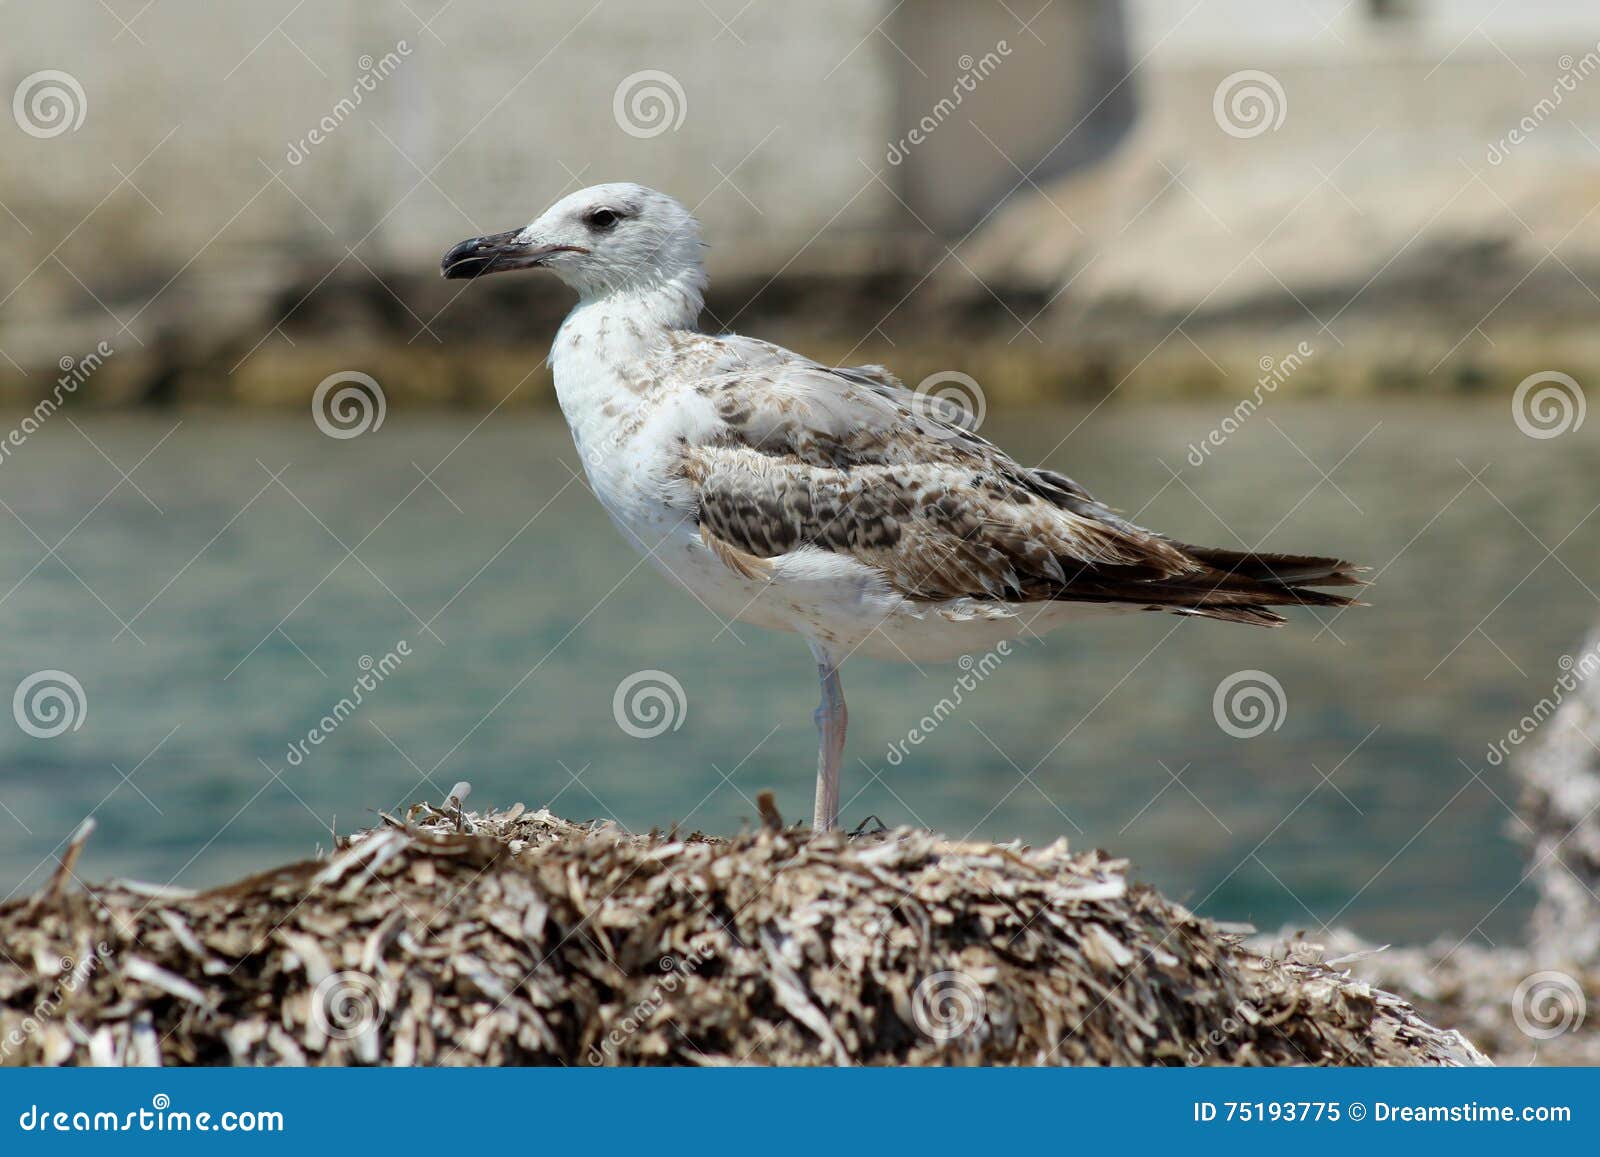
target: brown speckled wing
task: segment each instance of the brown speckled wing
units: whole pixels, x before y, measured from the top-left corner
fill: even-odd
[[[1358,582],[1341,560],[1252,554],[1188,547],[1123,520],[1064,475],[1025,468],[984,439],[941,414],[939,400],[906,391],[879,367],[832,371],[762,342],[701,337],[685,357],[698,363],[694,389],[709,401],[716,420],[681,456],[680,471],[697,496],[702,536],[747,578],[753,560],[769,559],[808,546],[847,555],[879,571],[891,586],[912,599],[933,601],[964,597],[1022,602],[1057,600],[1134,604],[1257,622],[1277,620],[1258,605],[1280,603],[1340,604],[1349,600],[1302,587]]]
[[[1169,575],[1193,568],[1179,552],[1154,540],[1139,541],[1115,529],[1056,510],[1022,492],[988,487],[972,472],[943,463],[862,465],[845,468],[812,465],[793,455],[775,455],[746,446],[706,446],[685,452],[683,474],[698,490],[700,522],[718,540],[756,558],[767,559],[809,546],[850,556],[878,570],[892,586],[913,599],[942,600],[966,596],[1014,600],[1048,597],[1091,571],[1102,578]]]

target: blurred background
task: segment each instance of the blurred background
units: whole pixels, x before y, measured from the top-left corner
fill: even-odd
[[[337,0],[218,6],[194,0],[13,0],[2,8],[0,151],[0,693],[17,690],[0,739],[0,895],[34,888],[86,814],[100,825],[78,872],[202,886],[310,853],[344,831],[470,780],[473,806],[544,805],[571,817],[736,832],[768,787],[791,820],[809,814],[815,674],[799,640],[721,621],[642,565],[589,496],[542,361],[569,298],[539,275],[443,283],[436,262],[459,239],[524,225],[565,191],[630,179],[673,193],[704,221],[713,284],[704,323],[783,342],[831,364],[886,363],[909,384],[958,394],[1017,457],[1065,472],[1132,517],[1190,541],[1339,554],[1373,566],[1368,609],[1311,615],[1276,633],[1147,615],[1088,624],[975,669],[852,661],[845,818],[1109,848],[1170,894],[1218,917],[1416,940],[1447,932],[1490,944],[1515,933],[1531,905],[1508,759],[1540,726],[1596,615],[1600,418],[1583,421],[1600,344],[1600,14],[1581,0],[1125,0],[834,0],[798,6],[769,0]],[[629,717],[637,673],[648,671],[666,721]]]

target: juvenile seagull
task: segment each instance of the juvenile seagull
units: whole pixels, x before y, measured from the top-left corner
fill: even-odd
[[[1308,588],[1359,584],[1352,564],[1333,558],[1240,552],[1187,545],[1124,520],[1061,473],[1023,466],[963,425],[961,412],[949,401],[909,391],[883,367],[831,368],[758,338],[703,333],[696,327],[707,282],[698,223],[677,200],[637,184],[612,182],[567,195],[525,228],[464,241],[444,255],[442,276],[456,280],[530,267],[548,268],[579,295],[550,349],[556,392],[596,496],[628,539],[720,616],[801,634],[816,660],[823,695],[815,716],[820,738],[814,825],[820,831],[838,827],[840,770],[847,719],[838,666],[856,652],[903,660],[946,660],[1097,611],[1154,610],[1257,625],[1281,624],[1273,605],[1344,606],[1351,598]]]

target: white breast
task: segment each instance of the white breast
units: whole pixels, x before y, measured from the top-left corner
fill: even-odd
[[[719,422],[710,403],[688,384],[652,379],[651,347],[665,339],[662,330],[641,323],[611,302],[582,304],[566,318],[552,348],[551,361],[559,403],[572,431],[590,487],[627,542],[718,618],[800,633],[844,655],[857,652],[887,658],[939,661],[990,647],[998,640],[1049,629],[1068,616],[1067,607],[1028,608],[962,599],[945,604],[914,604],[892,590],[876,571],[849,556],[808,546],[771,560],[767,578],[747,579],[728,567],[701,540],[693,493],[675,469],[683,443],[707,438]]]
[[[603,303],[578,306],[562,325],[552,349],[551,359],[558,401],[571,429],[587,479],[598,500],[631,546],[722,618],[753,618],[764,626],[788,626],[762,611],[761,586],[732,573],[706,548],[699,537],[693,497],[686,483],[676,475],[674,458],[683,438],[714,419],[708,403],[692,391],[675,390],[644,375],[652,340],[662,337]]]

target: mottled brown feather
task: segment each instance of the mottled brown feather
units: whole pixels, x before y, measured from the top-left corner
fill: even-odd
[[[730,569],[747,579],[763,579],[769,577],[772,567],[770,562],[741,550],[715,534],[708,523],[702,522],[699,527],[700,537],[707,547]]]
[[[747,578],[760,574],[757,563],[807,546],[847,555],[879,571],[893,588],[915,600],[937,601],[963,597],[1017,602],[1070,601],[1124,604],[1266,625],[1283,621],[1267,605],[1345,605],[1353,600],[1307,587],[1360,584],[1355,568],[1340,559],[1245,552],[1190,546],[1130,523],[1063,474],[1026,468],[956,420],[944,401],[908,391],[878,366],[834,371],[753,339],[691,336],[669,351],[681,376],[687,361],[716,420],[710,436],[684,446],[678,469],[696,495],[702,537],[729,567]]]

